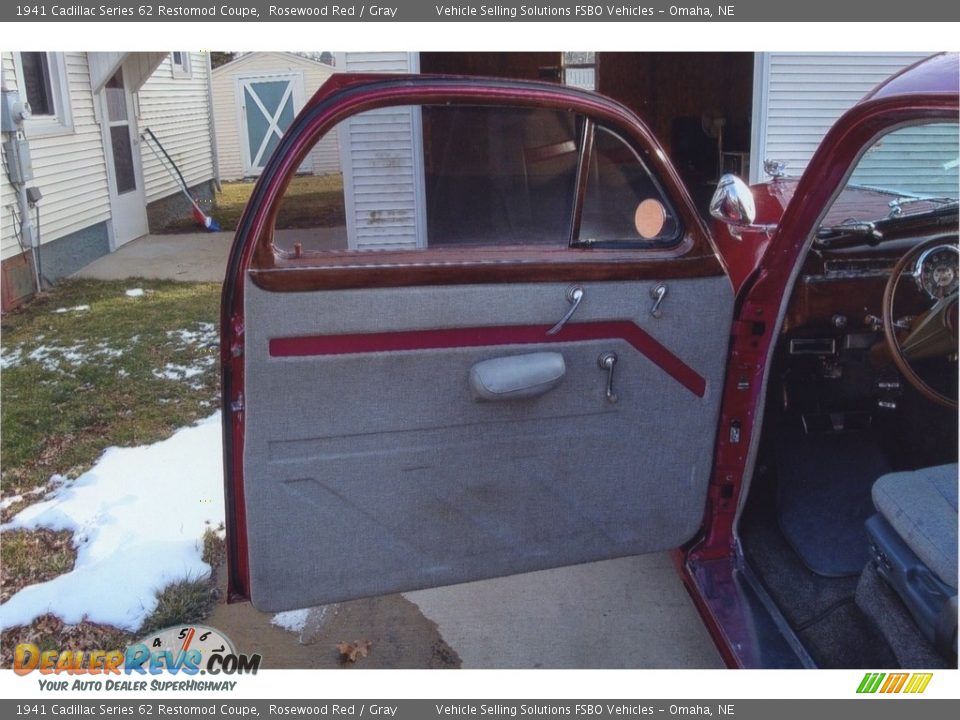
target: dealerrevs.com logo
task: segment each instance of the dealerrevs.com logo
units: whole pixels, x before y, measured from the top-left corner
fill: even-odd
[[[257,673],[262,659],[260,654],[249,655],[237,653],[231,641],[215,628],[199,625],[168,627],[144,638],[123,650],[94,650],[90,651],[52,650],[41,651],[35,644],[26,643],[15,646],[13,671],[18,675],[27,675],[36,671],[45,676],[54,675],[58,678],[40,679],[41,689],[60,690],[147,690],[147,680],[135,679],[144,676],[177,675],[193,676],[202,675],[219,676]],[[177,690],[232,690],[237,682],[222,680],[165,682],[158,679],[149,681],[150,689]],[[107,676],[103,679],[95,677],[71,682],[62,678],[66,675]],[[127,680],[110,678],[117,675],[133,676]]]
[[[866,673],[856,691],[859,694],[895,694],[899,693],[910,694],[919,694],[924,692],[933,677],[933,673]]]

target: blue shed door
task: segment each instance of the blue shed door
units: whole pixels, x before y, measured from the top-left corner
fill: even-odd
[[[287,128],[293,120],[302,102],[302,76],[296,74],[238,78],[241,104],[241,142],[243,153],[244,174],[248,176],[259,175],[277,146]]]

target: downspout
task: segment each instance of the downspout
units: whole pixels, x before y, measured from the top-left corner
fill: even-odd
[[[215,188],[218,193],[222,191],[219,170],[219,158],[214,111],[211,52],[205,51],[207,70],[208,117],[208,131],[210,139],[213,168],[213,177]]]

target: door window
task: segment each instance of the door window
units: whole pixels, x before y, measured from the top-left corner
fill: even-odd
[[[118,70],[106,84],[105,89],[112,156],[118,195],[136,190],[136,181],[127,102],[127,95],[124,83],[122,70]]]
[[[677,243],[680,235],[677,219],[653,175],[647,169],[635,150],[621,136],[601,126],[595,130],[593,148],[590,158],[586,195],[584,200],[581,223],[577,239],[581,243],[589,245],[647,248],[669,247]]]
[[[293,177],[280,203],[273,237],[275,249],[287,257],[328,251],[411,250],[430,248],[564,247],[598,245],[610,247],[659,248],[677,245],[682,230],[657,181],[625,138],[602,126],[588,133],[590,123],[583,115],[563,110],[523,107],[437,105],[388,107],[357,114],[338,126],[341,174],[322,177]]]

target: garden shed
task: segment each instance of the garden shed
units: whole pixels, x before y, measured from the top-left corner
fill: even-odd
[[[212,82],[215,128],[218,146],[218,166],[220,179],[228,181],[259,176],[286,129],[305,103],[335,71],[335,67],[296,54],[284,52],[250,52],[212,70]],[[300,173],[322,175],[340,172],[337,138],[331,135],[317,145],[300,168]]]

